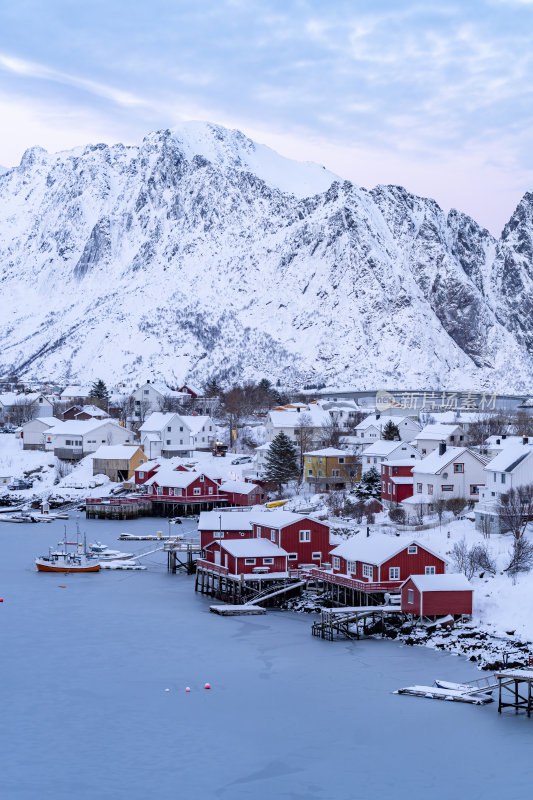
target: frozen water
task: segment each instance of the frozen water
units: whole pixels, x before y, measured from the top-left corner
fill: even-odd
[[[260,618],[223,618],[209,613],[209,600],[194,594],[194,578],[167,574],[163,553],[148,556],[149,571],[69,576],[36,573],[32,560],[61,538],[63,522],[41,526],[1,525],[0,622],[2,635],[0,759],[1,795],[5,800],[90,799],[144,800],[186,797],[195,800],[278,800],[352,800],[356,797],[463,798],[523,798],[529,794],[533,770],[530,759],[533,720],[510,714],[497,715],[495,704],[480,708],[393,695],[396,688],[441,678],[460,682],[480,674],[461,658],[387,641],[325,642],[310,636],[311,616],[272,611]],[[165,530],[165,521],[147,519],[134,522],[81,521],[90,541],[98,538],[113,548],[120,532]]]

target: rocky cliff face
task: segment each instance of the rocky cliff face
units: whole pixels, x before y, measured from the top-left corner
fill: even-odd
[[[533,194],[526,194],[498,241],[467,216],[453,210],[446,216],[434,201],[414,196],[399,186],[378,186],[370,192],[342,180],[317,165],[292,163],[234,131],[195,123],[178,130],[153,133],[138,147],[96,145],[52,155],[37,147],[26,152],[19,167],[0,175],[0,257],[4,314],[0,322],[1,371],[64,380],[71,378],[140,379],[155,373],[177,383],[187,375],[200,381],[213,373],[226,380],[266,376],[295,384],[320,379],[368,387],[385,386],[529,391],[533,372]]]

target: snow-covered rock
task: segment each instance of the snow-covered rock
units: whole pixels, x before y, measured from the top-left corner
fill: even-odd
[[[225,380],[268,377],[290,385],[320,379],[355,383],[362,388],[392,386],[519,391],[531,386],[533,341],[533,194],[526,194],[498,240],[468,217],[454,210],[446,215],[433,200],[416,197],[401,187],[380,186],[368,191],[339,178],[318,165],[293,162],[237,132],[205,123],[194,123],[150,134],[138,147],[91,145],[51,155],[37,146],[26,152],[19,166],[0,175],[0,255],[4,312],[0,322],[1,368],[29,377],[65,380],[78,375],[115,382],[120,377],[157,373],[171,383],[181,383],[186,375],[200,382],[210,374]]]

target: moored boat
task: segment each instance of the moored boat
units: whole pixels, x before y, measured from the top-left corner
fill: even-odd
[[[89,557],[87,553],[85,539],[83,545],[79,541],[77,536],[77,542],[68,542],[66,536],[66,529],[64,541],[57,543],[63,548],[58,551],[50,549],[48,555],[36,558],[35,563],[38,571],[43,572],[66,572],[70,573],[87,572],[96,572],[100,571],[100,561]],[[72,551],[68,550],[68,546],[74,546],[76,549]]]

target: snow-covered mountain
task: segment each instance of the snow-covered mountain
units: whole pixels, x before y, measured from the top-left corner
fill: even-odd
[[[215,375],[227,380],[267,376],[295,384],[318,379],[374,387],[417,387],[530,391],[533,373],[533,194],[526,194],[498,240],[468,217],[454,210],[446,215],[433,200],[418,197],[397,186],[379,186],[369,192],[315,165],[291,161],[237,132],[206,123],[189,123],[177,129],[152,133],[137,147],[93,145],[51,155],[37,146],[24,153],[20,166],[0,175],[0,262],[2,267],[1,370],[35,378],[133,380],[158,375],[172,383]]]

